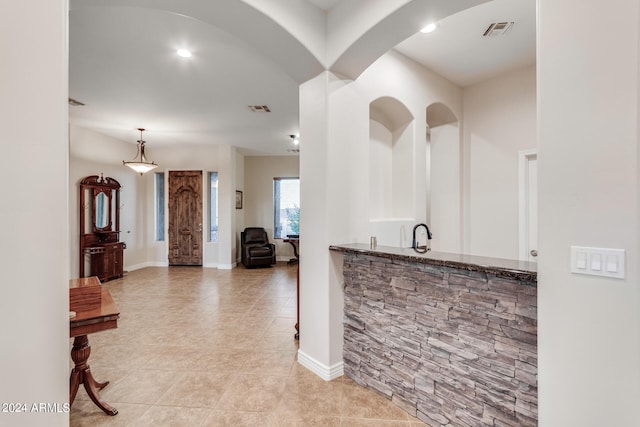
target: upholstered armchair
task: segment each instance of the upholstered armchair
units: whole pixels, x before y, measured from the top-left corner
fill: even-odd
[[[241,259],[242,263],[245,267],[250,268],[261,266],[269,266],[276,263],[275,244],[269,243],[266,230],[261,227],[249,227],[241,232]]]

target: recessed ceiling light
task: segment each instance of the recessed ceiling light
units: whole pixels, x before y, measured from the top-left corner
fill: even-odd
[[[438,26],[434,23],[431,23],[429,24],[420,30],[420,32],[425,33],[429,33],[435,31],[435,30],[437,27]]]
[[[185,49],[178,49],[177,52],[178,55],[185,58],[188,58],[192,56],[192,54],[189,50]]]

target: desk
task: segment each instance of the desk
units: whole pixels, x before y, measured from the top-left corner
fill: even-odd
[[[295,258],[290,259],[287,263],[288,264],[297,264],[299,259],[299,255],[297,251],[297,246],[299,243],[299,237],[291,237],[287,236],[287,238],[282,241],[288,243],[292,246]]]
[[[109,381],[100,383],[94,379],[88,364],[91,349],[88,338],[88,334],[110,329],[117,328],[117,320],[119,316],[119,311],[108,290],[102,289],[102,299],[100,307],[90,310],[78,312],[75,317],[70,319],[70,337],[74,339],[73,347],[71,351],[71,357],[75,364],[70,377],[70,394],[69,405],[73,404],[80,384],[83,384],[91,400],[108,415],[116,415],[119,411],[100,399],[99,391],[108,385]]]

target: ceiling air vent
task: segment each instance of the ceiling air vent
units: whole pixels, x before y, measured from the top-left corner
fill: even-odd
[[[270,108],[266,105],[252,105],[248,107],[254,112],[262,112],[266,113],[271,112]]]
[[[496,22],[498,23],[493,23],[488,26],[483,35],[485,37],[497,36],[504,35],[513,27],[514,22]]]

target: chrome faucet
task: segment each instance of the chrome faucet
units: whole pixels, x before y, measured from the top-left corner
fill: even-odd
[[[422,223],[415,225],[413,229],[413,233],[412,248],[417,252],[422,253],[426,253],[429,249],[426,244],[423,246],[418,246],[417,240],[416,237],[416,232],[419,227],[424,227],[426,231],[427,237],[430,241],[432,238],[432,234],[427,225],[423,223]]]

